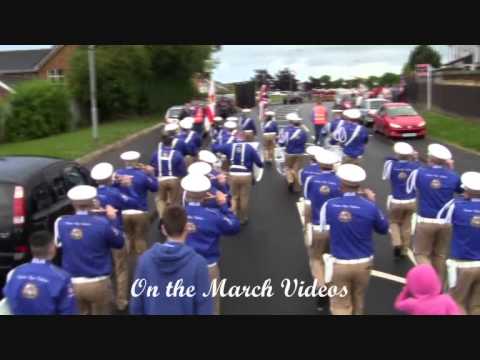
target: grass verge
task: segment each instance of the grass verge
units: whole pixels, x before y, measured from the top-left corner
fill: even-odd
[[[4,144],[0,145],[0,155],[25,155],[50,156],[63,158],[71,160],[76,159],[107,145],[111,144],[144,129],[158,124],[160,117],[148,116],[150,117],[134,117],[99,125],[99,139],[96,144],[92,138],[91,128],[87,128],[72,132],[41,139],[15,143]]]
[[[428,134],[433,137],[444,140],[450,143],[459,145],[459,146],[476,151],[480,151],[480,123],[476,123],[472,121],[466,120],[460,117],[454,117],[431,111],[426,111],[421,113],[421,114],[426,120],[428,128]]]

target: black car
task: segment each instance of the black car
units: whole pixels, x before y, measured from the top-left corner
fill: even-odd
[[[0,158],[0,286],[4,284],[6,274],[13,268],[31,259],[28,243],[29,236],[38,231],[47,230],[53,234],[54,223],[59,216],[73,213],[73,208],[66,194],[70,189],[78,185],[94,185],[87,170],[76,163],[62,159],[28,156],[7,156]]]

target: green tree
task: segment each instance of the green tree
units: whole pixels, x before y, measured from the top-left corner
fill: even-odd
[[[370,76],[366,79],[365,84],[368,86],[366,87],[372,88],[377,86],[380,85],[380,78],[376,76]]]
[[[277,73],[275,77],[275,87],[281,91],[297,91],[298,87],[298,81],[295,76],[291,71],[290,69],[286,68]]]
[[[380,85],[384,86],[387,85],[394,85],[399,83],[400,81],[400,75],[392,73],[386,72],[388,73],[383,74],[380,79]]]
[[[274,76],[270,75],[268,71],[264,69],[257,69],[259,70],[255,70],[255,75],[251,80],[255,82],[257,91],[262,85],[266,84],[269,85],[273,84],[274,80]]]
[[[431,67],[437,68],[441,66],[441,55],[434,48],[429,45],[417,45],[411,52],[408,59],[407,63],[403,66],[403,73],[408,74],[414,72],[416,64],[429,64],[433,66]]]

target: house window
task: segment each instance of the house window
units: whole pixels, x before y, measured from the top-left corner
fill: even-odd
[[[64,73],[63,69],[52,69],[48,71],[48,79],[54,82],[62,82],[64,79]]]

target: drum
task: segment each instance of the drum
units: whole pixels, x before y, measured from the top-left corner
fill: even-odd
[[[280,175],[284,176],[286,175],[285,170],[285,149],[278,146],[275,149],[275,154],[274,152],[275,159],[275,163],[277,171]]]

